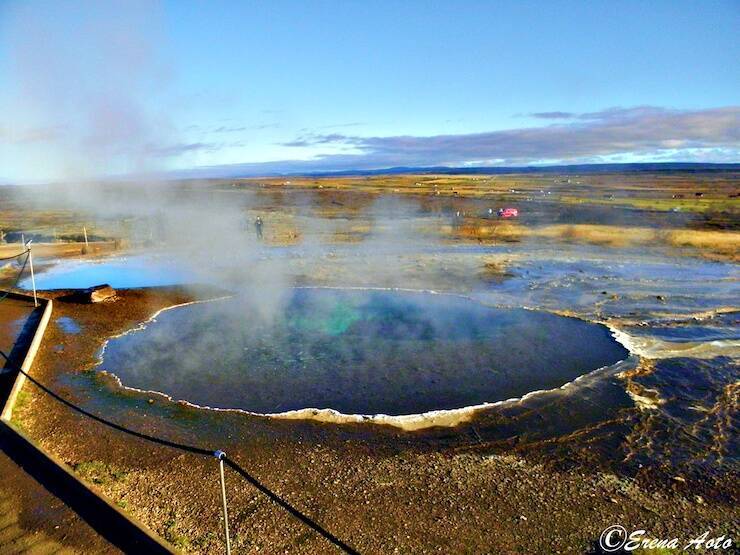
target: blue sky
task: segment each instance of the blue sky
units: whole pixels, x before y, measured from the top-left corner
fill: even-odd
[[[0,176],[13,181],[241,164],[246,172],[360,168],[398,165],[533,164],[555,162],[661,160],[740,161],[739,2],[525,2],[338,1],[204,2],[0,2]]]

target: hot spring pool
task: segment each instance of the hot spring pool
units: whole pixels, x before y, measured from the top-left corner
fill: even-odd
[[[284,298],[266,303],[256,295],[256,300],[239,298],[189,305],[164,312],[144,328],[108,341],[100,368],[118,376],[124,386],[165,393],[174,399],[215,408],[229,408],[261,413],[276,413],[307,408],[330,408],[346,414],[416,414],[433,410],[454,409],[518,397],[532,391],[558,387],[583,374],[626,358],[629,352],[611,337],[607,327],[538,311],[490,308],[457,296],[391,291],[319,289],[291,289]]]

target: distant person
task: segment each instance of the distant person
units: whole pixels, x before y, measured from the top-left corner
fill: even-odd
[[[258,216],[255,221],[254,223],[256,234],[258,239],[261,240],[263,239],[263,222],[260,216]]]

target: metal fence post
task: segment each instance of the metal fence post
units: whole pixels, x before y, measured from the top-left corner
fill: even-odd
[[[224,471],[224,459],[226,454],[223,450],[219,450],[214,453],[215,458],[219,461],[219,465],[221,489],[224,524],[224,533],[226,549],[226,554],[231,555],[230,537],[229,533],[228,516],[227,502]]]
[[[31,242],[30,240],[26,246],[28,250],[28,258],[30,266],[30,272],[33,292],[34,306],[38,307],[37,295],[36,290],[34,270],[33,265],[33,261],[31,247]]]

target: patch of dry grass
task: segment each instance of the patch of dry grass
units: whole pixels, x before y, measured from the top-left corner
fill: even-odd
[[[498,221],[467,219],[459,225],[443,226],[439,229],[439,234],[458,240],[492,243],[501,242],[518,242],[526,239],[537,238],[561,242],[590,244],[616,248],[643,245],[653,245],[685,250],[687,254],[699,254],[708,258],[736,261],[740,260],[740,231],[694,230],[685,229],[673,230],[661,230],[645,227],[626,227],[610,225],[586,224],[563,224],[534,227],[526,227],[514,221]]]
[[[510,275],[507,269],[509,265],[510,261],[497,256],[487,256],[483,258],[483,267],[480,273],[480,278],[487,282],[499,282]]]
[[[642,227],[626,227],[603,225],[581,224],[583,225],[556,225],[527,229],[525,234],[529,236],[542,237],[569,242],[594,244],[612,247],[636,246],[645,244],[662,245],[679,249],[688,248],[697,249],[705,256],[736,261],[740,258],[740,232],[730,231],[696,230],[683,229],[679,230],[659,230]]]
[[[520,241],[523,235],[528,230],[515,222],[509,221],[493,222],[489,220],[477,221],[473,220],[464,222],[460,225],[450,227],[451,234],[455,238],[465,240],[472,240],[498,242],[516,242]]]
[[[553,225],[529,230],[529,235],[552,238],[570,242],[585,243],[615,247],[621,247],[650,242],[655,239],[655,233],[653,229],[636,227],[627,228],[618,226],[586,224],[576,225]]]
[[[717,231],[703,230],[699,231],[691,230],[670,230],[658,234],[663,241],[671,246],[679,248],[689,247],[698,249],[723,258],[728,258],[734,261],[740,260],[740,233],[729,231]]]

